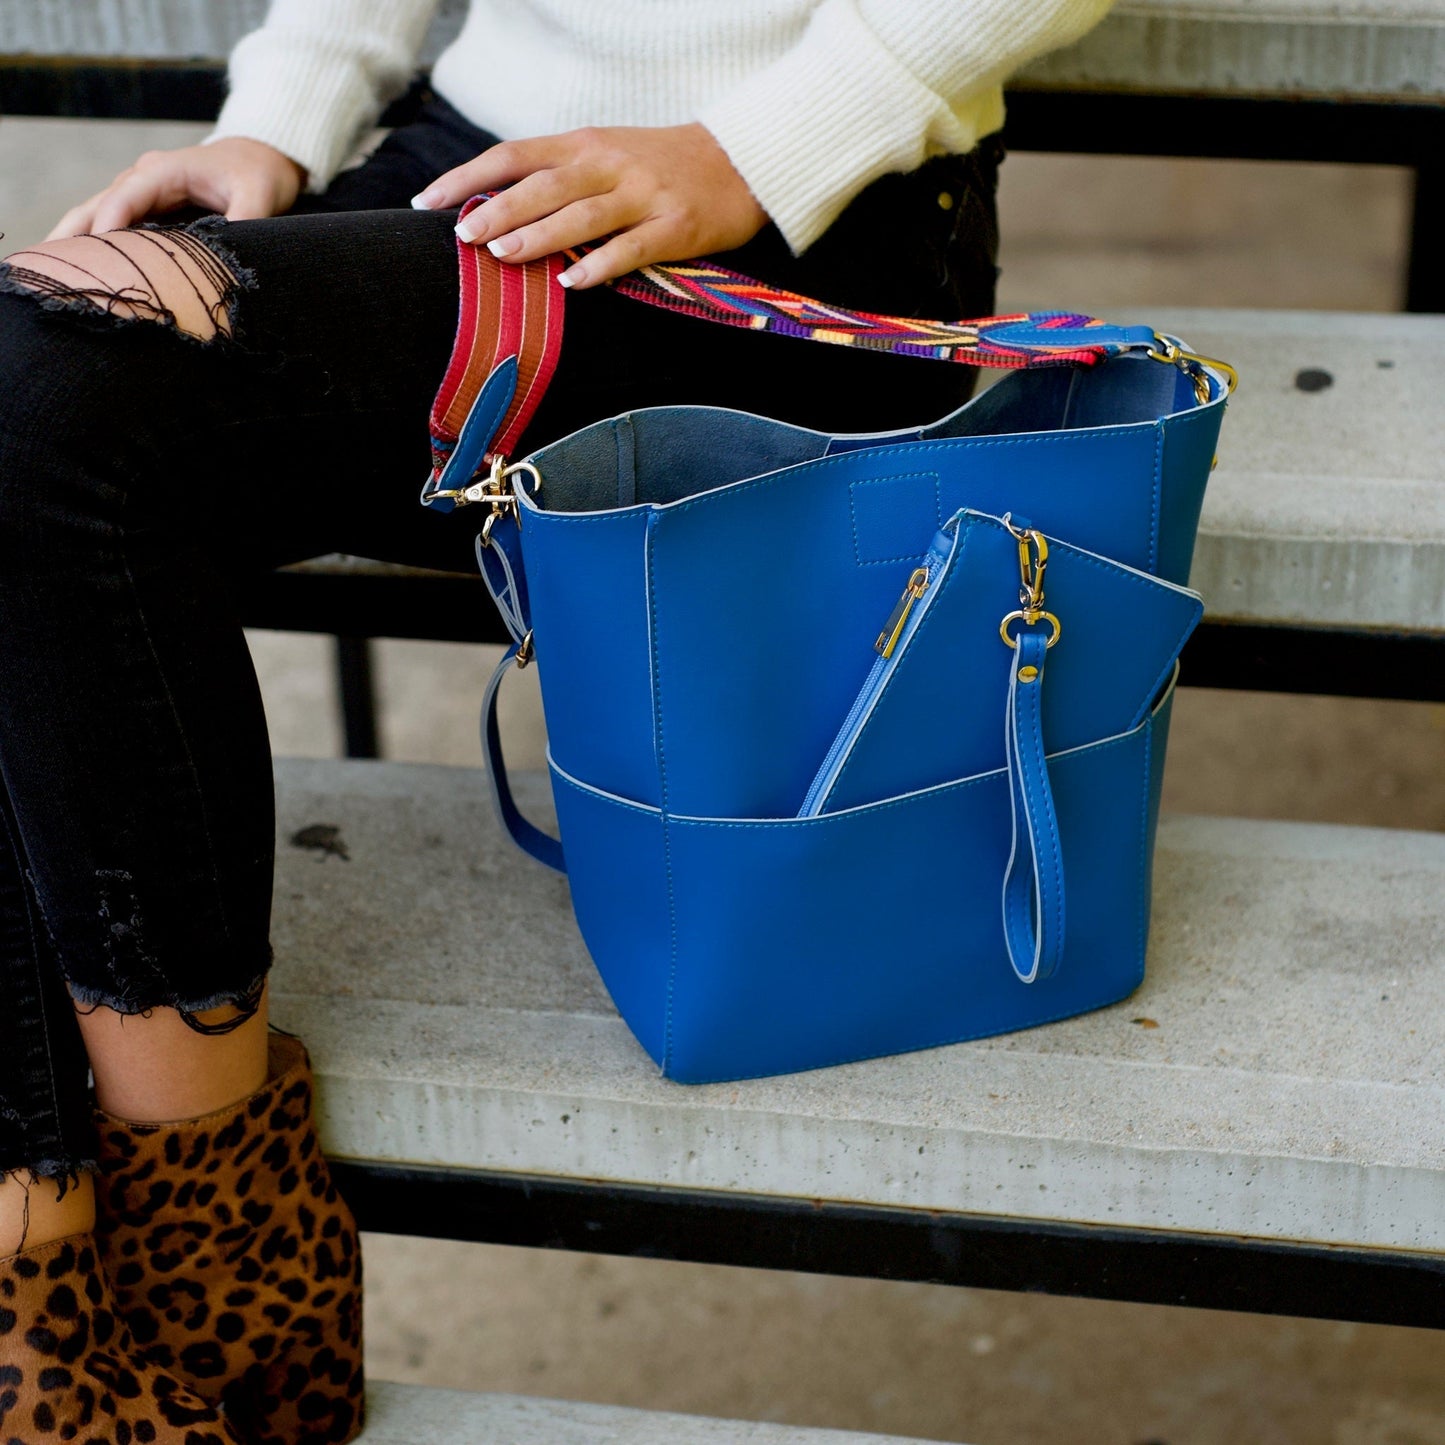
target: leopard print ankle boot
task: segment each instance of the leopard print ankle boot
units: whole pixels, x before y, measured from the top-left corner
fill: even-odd
[[[44,1445],[53,1441],[102,1441],[126,1445],[239,1445],[239,1439],[213,1406],[167,1372],[142,1358],[118,1310],[98,1261],[93,1236],[80,1233],[0,1259],[0,1439],[11,1445]]]
[[[120,1307],[146,1357],[170,1370],[220,1407],[249,1445],[343,1445],[360,1431],[364,1412],[360,1243],[352,1215],[331,1181],[312,1121],[312,1074],[302,1041],[273,1032],[268,1080],[253,1096],[214,1114],[178,1123],[134,1124],[97,1111],[101,1171],[97,1179],[97,1240]]]

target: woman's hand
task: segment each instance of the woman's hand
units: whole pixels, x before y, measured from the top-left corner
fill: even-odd
[[[193,204],[224,214],[228,220],[255,219],[281,214],[293,205],[306,179],[305,169],[273,147],[251,139],[228,137],[209,144],[145,153],[107,187],[66,213],[48,236],[47,240],[121,229],[155,213]]]
[[[698,122],[678,126],[588,128],[548,137],[502,143],[441,176],[412,201],[420,209],[457,207],[472,195],[506,186],[501,193],[472,211],[457,229],[462,241],[485,242],[495,256],[516,263],[611,236],[606,242],[560,275],[561,284],[581,290],[657,261],[685,259],[740,246],[760,230],[768,218],[711,133]]]

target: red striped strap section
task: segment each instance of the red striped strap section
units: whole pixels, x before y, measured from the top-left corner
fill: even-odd
[[[493,456],[507,456],[535,412],[556,369],[562,344],[565,291],[556,281],[567,260],[560,253],[522,264],[503,264],[483,246],[457,241],[460,281],[458,326],[448,367],[430,413],[434,481],[439,477],[482,385],[499,362],[516,355],[519,369],[516,393],[493,442],[482,470]],[[461,208],[463,218],[487,197],[475,196]]]

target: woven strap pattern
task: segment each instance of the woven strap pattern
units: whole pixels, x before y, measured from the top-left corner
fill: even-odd
[[[1153,341],[1148,329],[1119,327],[1076,313],[1023,313],[951,322],[898,317],[831,306],[784,289],[771,287],[704,258],[687,262],[650,265],[609,283],[620,293],[656,307],[728,325],[869,350],[995,368],[1089,365]],[[592,250],[590,246],[519,264],[498,261],[483,245],[457,241],[460,282],[458,327],[448,368],[430,413],[433,462],[431,485],[436,484],[486,379],[506,357],[518,357],[517,389],[479,470],[485,471],[494,457],[507,457],[531,419],[555,371],[562,343],[565,290],[555,280],[565,265]],[[465,216],[489,196],[470,198],[459,213]]]
[[[1076,333],[1089,330],[1114,331],[1103,321],[1073,313],[1024,313],[951,322],[907,318],[830,306],[788,290],[772,287],[703,258],[693,261],[650,265],[612,282],[615,290],[652,305],[728,325],[788,335],[821,342],[979,366],[1013,368],[1068,364],[1091,365],[1122,348],[1102,334],[1097,343],[1081,345]],[[1050,342],[1050,332],[1071,332],[1066,342]]]

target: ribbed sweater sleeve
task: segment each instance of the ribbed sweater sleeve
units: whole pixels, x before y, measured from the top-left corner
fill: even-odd
[[[697,118],[710,130],[796,253],[810,245],[864,186],[886,172],[914,170],[931,153],[970,150],[985,132],[979,117],[1002,122],[1001,104],[979,104],[1005,77],[1033,57],[1076,40],[1102,18],[1111,0],[822,0],[793,46],[702,109]]]
[[[236,44],[228,65],[228,96],[207,142],[232,135],[265,141],[307,169],[309,191],[323,190],[388,102],[404,90],[416,66],[420,49],[439,0],[274,0],[263,25]]]

